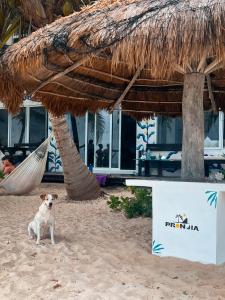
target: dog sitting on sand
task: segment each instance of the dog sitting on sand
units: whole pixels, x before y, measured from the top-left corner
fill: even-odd
[[[42,203],[39,208],[39,209],[34,218],[33,221],[30,222],[28,226],[28,234],[30,239],[34,238],[36,235],[36,244],[40,244],[41,233],[47,229],[48,227],[50,231],[51,241],[52,244],[55,244],[54,239],[54,216],[52,212],[53,200],[57,199],[59,195],[53,194],[43,194],[39,196],[42,199]]]

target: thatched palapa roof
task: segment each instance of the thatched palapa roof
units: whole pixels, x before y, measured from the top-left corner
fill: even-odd
[[[96,111],[100,109],[111,110],[121,104],[123,110],[127,113],[139,118],[145,117],[154,113],[174,116],[182,113],[181,106],[184,74],[190,72],[204,72],[207,76],[204,94],[204,109],[208,110],[212,108],[225,110],[225,0],[141,0],[113,1],[104,0],[85,8],[81,12],[59,19],[53,23],[37,31],[6,50],[0,61],[2,68],[0,84],[0,96],[7,107],[14,113],[22,101],[24,94],[31,95],[34,99],[42,102],[49,110],[58,115],[71,110],[76,116],[88,111]]]

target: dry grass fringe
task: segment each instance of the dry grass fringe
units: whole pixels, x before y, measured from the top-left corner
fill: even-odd
[[[4,66],[2,70],[0,88],[0,96],[7,107],[13,113],[21,102],[21,97],[23,93],[23,81],[20,85],[13,78],[26,78],[28,70],[40,69],[44,60],[43,48],[57,53],[65,51],[71,54],[74,60],[82,55],[92,55],[100,50],[108,54],[111,59],[112,70],[116,68],[121,62],[125,63],[128,71],[134,73],[139,66],[143,65],[150,70],[150,77],[158,79],[170,79],[176,70],[176,65],[180,65],[187,71],[189,64],[196,72],[199,61],[205,54],[208,64],[215,59],[225,62],[225,0],[138,0],[114,1],[104,0],[83,9],[82,11],[60,19],[40,29],[11,47],[7,50],[0,60],[0,65]],[[99,103],[62,101],[56,97],[50,97],[40,99],[48,109],[57,114],[62,114],[68,110],[72,111],[78,115],[83,113],[87,110],[95,112],[100,109],[108,109],[108,104]],[[63,35],[65,43],[57,46],[57,42]],[[4,75],[6,68],[9,75]]]

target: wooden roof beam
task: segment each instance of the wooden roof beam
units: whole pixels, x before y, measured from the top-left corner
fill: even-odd
[[[180,111],[172,112],[168,111],[170,112],[162,111],[158,112],[152,111],[146,111],[142,110],[144,111],[140,110],[141,111],[136,110],[122,109],[123,112],[133,112],[138,114],[139,113],[155,114],[179,114],[183,113]],[[114,110],[118,110],[120,109],[116,109]]]
[[[80,65],[81,69],[88,70],[86,71],[90,70],[97,74],[98,74],[110,77],[116,79],[127,82],[129,83],[129,79],[124,78],[116,75],[112,74],[102,71],[91,68],[89,68],[85,66],[82,65],[81,67]]]
[[[104,100],[115,101],[114,99],[106,98],[108,97],[103,97],[98,95],[90,94],[86,92],[80,91],[65,85],[63,83],[57,82],[53,82],[53,83],[61,86],[67,89],[68,90],[73,91],[71,92],[77,93],[84,96],[91,97],[91,98]]]
[[[204,72],[205,67],[206,63],[207,53],[205,50],[200,61],[197,68],[197,72]]]
[[[214,61],[205,68],[204,73],[206,76],[222,67],[223,65],[222,61],[215,59]]]
[[[80,59],[70,66],[68,67],[64,70],[50,77],[45,81],[40,84],[32,93],[31,97],[33,97],[37,91],[38,91],[50,83],[56,80],[72,71],[78,67],[83,64],[88,60],[90,59],[90,55],[87,55],[80,58]],[[102,51],[103,50],[99,50],[95,52],[95,56],[96,55]]]
[[[131,100],[125,99],[123,100],[122,101],[122,102],[131,103],[137,103],[152,104],[182,104],[182,101],[159,101],[145,100],[147,101],[139,100]]]
[[[135,73],[133,77],[122,94],[115,103],[110,110],[110,113],[112,113],[115,107],[118,107],[129,91],[136,80],[139,76],[141,72],[143,69],[142,65],[141,67],[138,68]]]
[[[110,77],[111,78],[123,81],[128,83],[131,81],[128,79],[114,74],[91,68],[82,65],[78,67],[84,70],[89,71],[90,71],[97,74]],[[58,72],[63,71],[63,68],[60,66],[55,64],[49,63],[44,66],[48,69],[48,70],[54,72]],[[168,83],[163,86],[179,85],[183,85],[183,82],[175,80],[166,80],[160,79],[161,83],[162,82]],[[156,82],[160,81],[158,79],[150,78],[152,79],[142,78],[136,79],[136,84],[132,85],[135,86],[142,86],[142,84],[138,84],[139,81]],[[145,85],[147,86],[151,86],[150,83],[149,85]],[[144,83],[143,86],[145,86]],[[157,87],[156,85],[155,87]]]
[[[95,96],[87,93],[82,93],[78,91],[73,90],[73,92],[79,93],[85,97],[79,97],[73,96],[60,94],[60,93],[45,91],[38,91],[38,94],[48,94],[50,95],[62,97],[75,100],[88,101],[88,100],[92,101],[90,98],[93,98],[93,101],[105,102],[111,103],[115,101],[111,99],[97,98],[99,97]],[[128,100],[124,99],[123,102],[130,103],[135,103],[154,104],[176,104],[180,105],[183,103],[180,101],[157,101],[145,100],[147,101],[139,100]]]
[[[89,97],[88,95],[86,96],[90,98],[88,98],[78,97],[60,94],[61,93],[56,93],[45,91],[38,91],[39,94],[52,95],[57,97],[61,97],[66,98],[73,100],[88,101],[93,101],[104,102],[109,103],[114,102],[113,100],[101,99],[96,98],[94,99],[89,99],[94,97],[90,95]]]
[[[119,94],[122,92],[121,86],[117,85],[117,86],[107,83],[106,85],[104,82],[97,80],[94,78],[81,75],[81,76],[86,78],[82,78],[77,74],[71,73],[64,76],[66,77],[72,81],[76,82],[85,83],[86,85],[104,89],[108,92],[111,92]],[[149,92],[161,92],[161,89],[165,88],[165,94],[169,91],[174,92],[179,91],[177,92],[183,91],[183,87],[180,83],[179,85],[164,85],[161,87],[159,86],[143,85],[143,87],[149,88]],[[141,90],[136,89],[132,89],[138,85],[134,84],[133,84],[129,91],[136,92],[141,92]]]
[[[183,74],[187,74],[186,73],[185,69],[181,66],[177,64],[177,65],[174,66],[176,71],[179,73],[185,75]]]
[[[39,83],[42,83],[42,81],[33,75],[32,76],[29,72],[28,75],[28,76],[32,78],[34,80]]]
[[[110,77],[110,78],[120,80],[126,82],[131,82],[128,79],[115,75],[102,71],[87,67],[82,65],[78,67],[87,71],[91,71],[94,73]],[[142,86],[145,87],[153,87],[157,88],[158,86],[159,85],[145,84],[140,84],[137,82],[141,81],[152,82],[156,82],[159,80],[157,79],[152,79],[142,78],[138,79],[137,77],[135,85],[134,83],[133,86],[134,87]],[[61,72],[64,70],[61,66],[51,63],[45,63],[45,68],[50,71],[53,72]],[[167,87],[180,85],[184,85],[183,84],[181,81],[171,80],[165,80],[161,79],[160,81],[166,83],[162,86]],[[94,79],[94,77],[89,76],[86,78]],[[71,76],[69,77],[71,78],[75,78],[77,77]],[[81,74],[83,76],[87,76],[82,74]],[[68,73],[67,76],[69,76]]]
[[[211,103],[212,107],[212,111],[215,113],[217,113],[217,110],[215,101],[213,93],[212,88],[211,78],[209,74],[207,76],[206,74],[206,79],[208,88],[209,96]]]

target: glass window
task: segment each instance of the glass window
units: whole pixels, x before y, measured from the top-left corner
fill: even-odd
[[[177,117],[175,118],[163,116],[159,116],[158,119],[158,130],[157,143],[162,144],[181,144],[182,142],[182,121],[181,117]]]
[[[71,116],[71,123],[73,135],[74,141],[80,154],[80,156],[84,162],[85,160],[85,116],[81,117],[76,117]]]
[[[109,163],[110,143],[110,113],[109,115],[106,111],[103,111],[96,113],[96,147],[95,151],[96,161],[96,167],[109,167]]]
[[[112,147],[111,162],[111,167],[114,168],[118,168],[119,166],[119,136],[120,118],[120,113],[117,109],[116,111],[113,111],[112,118],[112,144],[111,149]]]
[[[225,114],[223,114],[224,119],[223,117],[224,120],[223,121],[223,148],[225,148]]]
[[[47,114],[44,108],[42,107],[31,107],[30,110],[30,115],[29,134],[29,143],[41,144],[46,138],[47,130]]]
[[[26,110],[27,109],[23,108],[20,113],[12,117],[11,137],[11,143],[13,147],[14,145],[15,144],[19,143],[24,143],[25,141],[26,120]]]
[[[88,120],[87,137],[87,166],[91,165],[94,166],[94,137],[95,119],[95,115],[92,113],[88,113]]]
[[[171,117],[160,116],[159,118],[158,116],[158,137],[157,142],[160,144],[182,144],[182,118],[180,117],[173,118]],[[204,118],[205,138],[204,144],[206,148],[207,147],[212,148],[219,147],[219,116],[218,114],[216,115],[211,112],[205,112]]]
[[[8,112],[6,110],[2,109],[0,109],[0,129],[1,127],[0,134],[0,146],[7,146],[8,144]]]
[[[205,142],[204,140],[205,147],[210,148],[220,147],[219,146],[219,114],[215,114],[211,112],[205,112]]]

